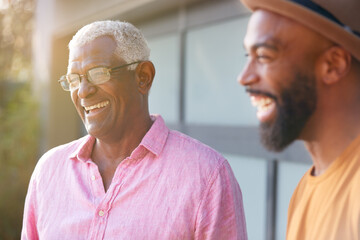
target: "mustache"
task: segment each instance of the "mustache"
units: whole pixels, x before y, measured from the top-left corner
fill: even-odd
[[[252,89],[248,88],[247,88],[244,90],[248,93],[258,95],[263,95],[272,99],[276,101],[277,101],[277,97],[274,95],[270,93],[259,90]]]

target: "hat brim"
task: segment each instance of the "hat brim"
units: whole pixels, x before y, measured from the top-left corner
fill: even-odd
[[[245,6],[249,8],[252,11],[259,9],[267,10],[273,12],[291,19],[309,28],[341,46],[345,49],[352,55],[360,61],[360,38],[354,34],[347,31],[343,28],[324,17],[306,8],[299,4],[294,3],[286,0],[241,0]]]

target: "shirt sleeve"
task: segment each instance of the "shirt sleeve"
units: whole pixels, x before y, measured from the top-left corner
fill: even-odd
[[[35,240],[39,239],[36,223],[36,187],[33,177],[32,177],[30,181],[28,190],[25,202],[23,219],[23,223],[21,235],[21,240]]]
[[[232,240],[230,239],[246,240],[247,236],[245,218],[243,206],[242,195],[240,188],[226,159],[216,172],[214,172],[212,177],[210,178],[209,185],[200,205],[197,216],[196,224],[195,239],[200,240],[221,239]]]

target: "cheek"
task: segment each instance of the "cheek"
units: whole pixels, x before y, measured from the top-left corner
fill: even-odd
[[[266,83],[272,90],[278,94],[285,89],[289,87],[292,81],[294,81],[295,76],[294,73],[289,66],[278,67],[274,66],[272,67],[268,67],[264,72],[264,78],[267,79]]]
[[[77,93],[77,91],[71,91],[70,94],[72,102],[75,104],[78,98]]]
[[[261,69],[262,86],[267,91],[275,95],[278,95],[282,88],[282,86],[286,80],[285,81],[283,72],[278,70],[279,69],[268,67]]]
[[[133,89],[128,86],[124,85],[112,85],[108,87],[110,88],[103,89],[105,94],[119,104],[129,104],[130,101],[131,103],[131,96],[133,93]]]
[[[80,115],[83,115],[82,107],[81,106],[80,101],[77,94],[77,90],[72,92],[71,93],[71,99],[76,109]]]

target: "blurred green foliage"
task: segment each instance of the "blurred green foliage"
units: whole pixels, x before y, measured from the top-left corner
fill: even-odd
[[[31,91],[32,77],[31,54],[31,45],[33,22],[34,0],[6,0],[2,2],[7,4],[6,8],[0,9],[0,121],[0,239],[20,239],[24,201],[30,176],[36,163],[38,155],[38,140],[39,134],[38,105]]]
[[[0,119],[0,154],[1,158],[0,177],[0,210],[1,214],[0,227],[0,239],[20,239],[20,234],[22,223],[23,206],[29,179],[37,160],[38,142],[38,130],[39,126],[37,116],[37,104],[34,100],[31,94],[29,84],[22,84],[12,91],[6,104],[1,110]]]

